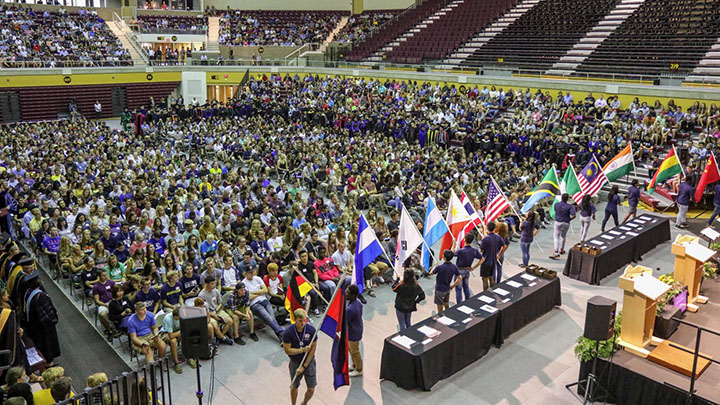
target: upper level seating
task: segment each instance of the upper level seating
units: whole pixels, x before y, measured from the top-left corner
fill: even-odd
[[[61,9],[57,12],[33,10],[29,8],[3,6],[0,10],[0,67],[51,67],[74,66],[123,66],[132,65],[131,57],[105,23],[94,11],[81,10],[77,13],[68,13]]]
[[[335,37],[335,41],[343,43],[348,42],[353,42],[365,39],[368,34],[376,30],[385,23],[400,13],[401,10],[373,10],[371,11],[365,11],[358,15],[351,16],[346,25],[338,33]]]
[[[341,12],[331,11],[304,11],[298,10],[282,11],[234,10],[221,16],[220,24],[219,43],[223,45],[268,45],[295,46],[307,43],[322,43],[337,25],[341,16]]]
[[[671,64],[678,64],[675,72],[686,73],[691,71],[720,36],[720,0],[683,0],[669,2],[665,0],[646,0],[642,6],[608,37],[575,71],[580,72],[603,72],[637,74],[658,74],[671,71]]]
[[[395,20],[376,31],[364,41],[354,45],[352,50],[347,54],[347,59],[351,61],[359,61],[381,48],[431,15],[440,9],[446,6],[449,0],[429,0],[415,8],[407,10],[403,13]]]
[[[208,24],[208,16],[161,16],[139,15],[137,21],[138,28],[140,32],[153,33],[189,34],[205,34]]]
[[[419,63],[424,59],[441,59],[491,22],[511,8],[516,0],[464,0],[464,1],[421,30],[395,48],[390,52],[391,60],[398,63]]]
[[[619,0],[543,0],[483,46],[474,52],[463,64],[474,66],[481,66],[485,64],[496,64],[501,57],[504,64],[515,65],[536,69],[545,69],[550,67],[616,6]]]

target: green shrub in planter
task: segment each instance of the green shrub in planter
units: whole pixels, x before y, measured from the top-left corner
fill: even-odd
[[[574,352],[577,358],[582,362],[592,361],[596,347],[596,341],[588,339],[581,335],[577,340]],[[605,340],[599,342],[599,346],[598,357],[606,359],[610,358],[615,350],[613,340]],[[614,327],[616,337],[620,336],[621,329],[622,313],[618,313]]]

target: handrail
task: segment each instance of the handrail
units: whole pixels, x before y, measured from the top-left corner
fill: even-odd
[[[307,47],[310,51],[311,49],[312,51],[313,45],[318,45],[315,43],[306,43],[296,49],[292,52],[284,57],[284,59],[288,66],[290,66],[292,62],[292,58],[295,58],[295,62],[294,65],[297,66],[297,58],[299,57],[300,53],[303,49]]]
[[[411,5],[404,9],[394,17],[388,20],[371,31],[361,40],[357,42],[350,42],[351,45],[360,44],[370,39],[377,33],[384,29],[388,24],[396,22],[398,19],[410,10],[416,8],[415,1]]]
[[[121,32],[123,32],[125,36],[133,47],[143,60],[145,64],[150,65],[150,61],[148,56],[146,52],[142,46],[138,41],[135,35],[131,30],[127,29],[126,30],[127,26],[124,20],[113,10],[113,21]]]

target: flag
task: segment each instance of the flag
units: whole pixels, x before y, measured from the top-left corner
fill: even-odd
[[[363,292],[365,283],[364,274],[364,269],[378,257],[383,253],[382,245],[380,244],[372,227],[371,228],[361,213],[359,220],[359,226],[355,253],[352,283],[358,285],[359,293]]]
[[[333,382],[336,391],[340,386],[349,385],[349,360],[348,345],[347,322],[345,317],[346,301],[344,288],[340,285],[336,290],[332,298],[319,329],[333,339],[333,344],[331,352],[331,359],[334,377]]]
[[[720,171],[718,171],[717,163],[714,154],[711,153],[710,157],[700,179],[695,192],[695,201],[699,202],[703,195],[705,189],[707,185],[715,182],[720,180]]]
[[[567,193],[572,197],[574,201],[579,203],[583,195],[582,191],[572,165],[569,165],[565,172],[564,176],[560,183],[559,192],[555,197],[553,204],[550,210],[550,214],[553,219],[555,218],[555,204],[560,201],[562,194]]]
[[[477,228],[482,225],[482,220],[479,214],[483,212],[478,213],[473,206],[465,192],[463,191],[460,198],[461,203],[470,217],[470,222],[467,224],[465,226],[458,235],[456,239],[455,249],[464,247],[465,243],[464,238],[465,238],[465,234],[471,231],[473,227]]]
[[[628,174],[635,169],[634,161],[631,144],[628,144],[624,149],[617,154],[603,167],[603,171],[608,180],[609,181],[613,181]]]
[[[661,164],[647,188],[648,193],[652,193],[658,183],[662,183],[669,178],[674,176],[682,172],[682,168],[677,155],[673,146]]]
[[[580,174],[577,178],[581,188],[584,194],[592,196],[596,195],[597,193],[608,180],[601,168],[594,155],[593,155],[591,160],[582,170]]]
[[[546,174],[539,184],[529,193],[526,193],[529,197],[521,209],[521,213],[524,214],[528,212],[536,203],[545,198],[559,194],[558,180],[554,165]]]
[[[302,308],[302,298],[312,290],[312,286],[300,275],[298,274],[291,278],[286,294],[285,303],[285,307],[289,314],[291,323],[295,324],[294,311],[297,309]]]
[[[394,273],[397,279],[401,279],[403,274],[403,264],[419,246],[423,243],[423,239],[412,219],[403,205],[401,216],[399,224],[397,244],[394,265]]]
[[[457,196],[453,190],[451,190],[451,197],[448,206],[448,210],[446,218],[446,222],[450,230],[451,231],[443,236],[440,250],[441,254],[448,249],[453,249],[453,237],[456,241],[462,231],[470,220],[470,217]]]
[[[504,211],[510,207],[510,205],[508,201],[502,193],[501,189],[496,184],[492,176],[488,189],[487,204],[486,204],[484,216],[485,224],[498,218]]]
[[[450,231],[432,197],[428,197],[426,212],[423,229],[423,237],[426,242],[422,249],[422,260],[423,266],[426,272],[429,271],[430,265],[430,252],[427,248],[432,246],[437,242],[442,239],[442,237]]]

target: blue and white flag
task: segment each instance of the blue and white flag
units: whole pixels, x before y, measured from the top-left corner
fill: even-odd
[[[365,283],[364,274],[364,269],[370,264],[379,256],[384,252],[380,243],[377,238],[373,228],[367,222],[361,213],[359,220],[359,225],[355,255],[355,260],[353,272],[352,283],[357,285],[360,293],[363,292]]]
[[[447,224],[443,218],[432,197],[428,197],[428,200],[423,228],[423,237],[426,243],[422,249],[422,260],[423,266],[426,272],[430,270],[430,251],[428,250],[428,246],[432,246],[437,242],[442,239],[443,236],[450,231]]]

